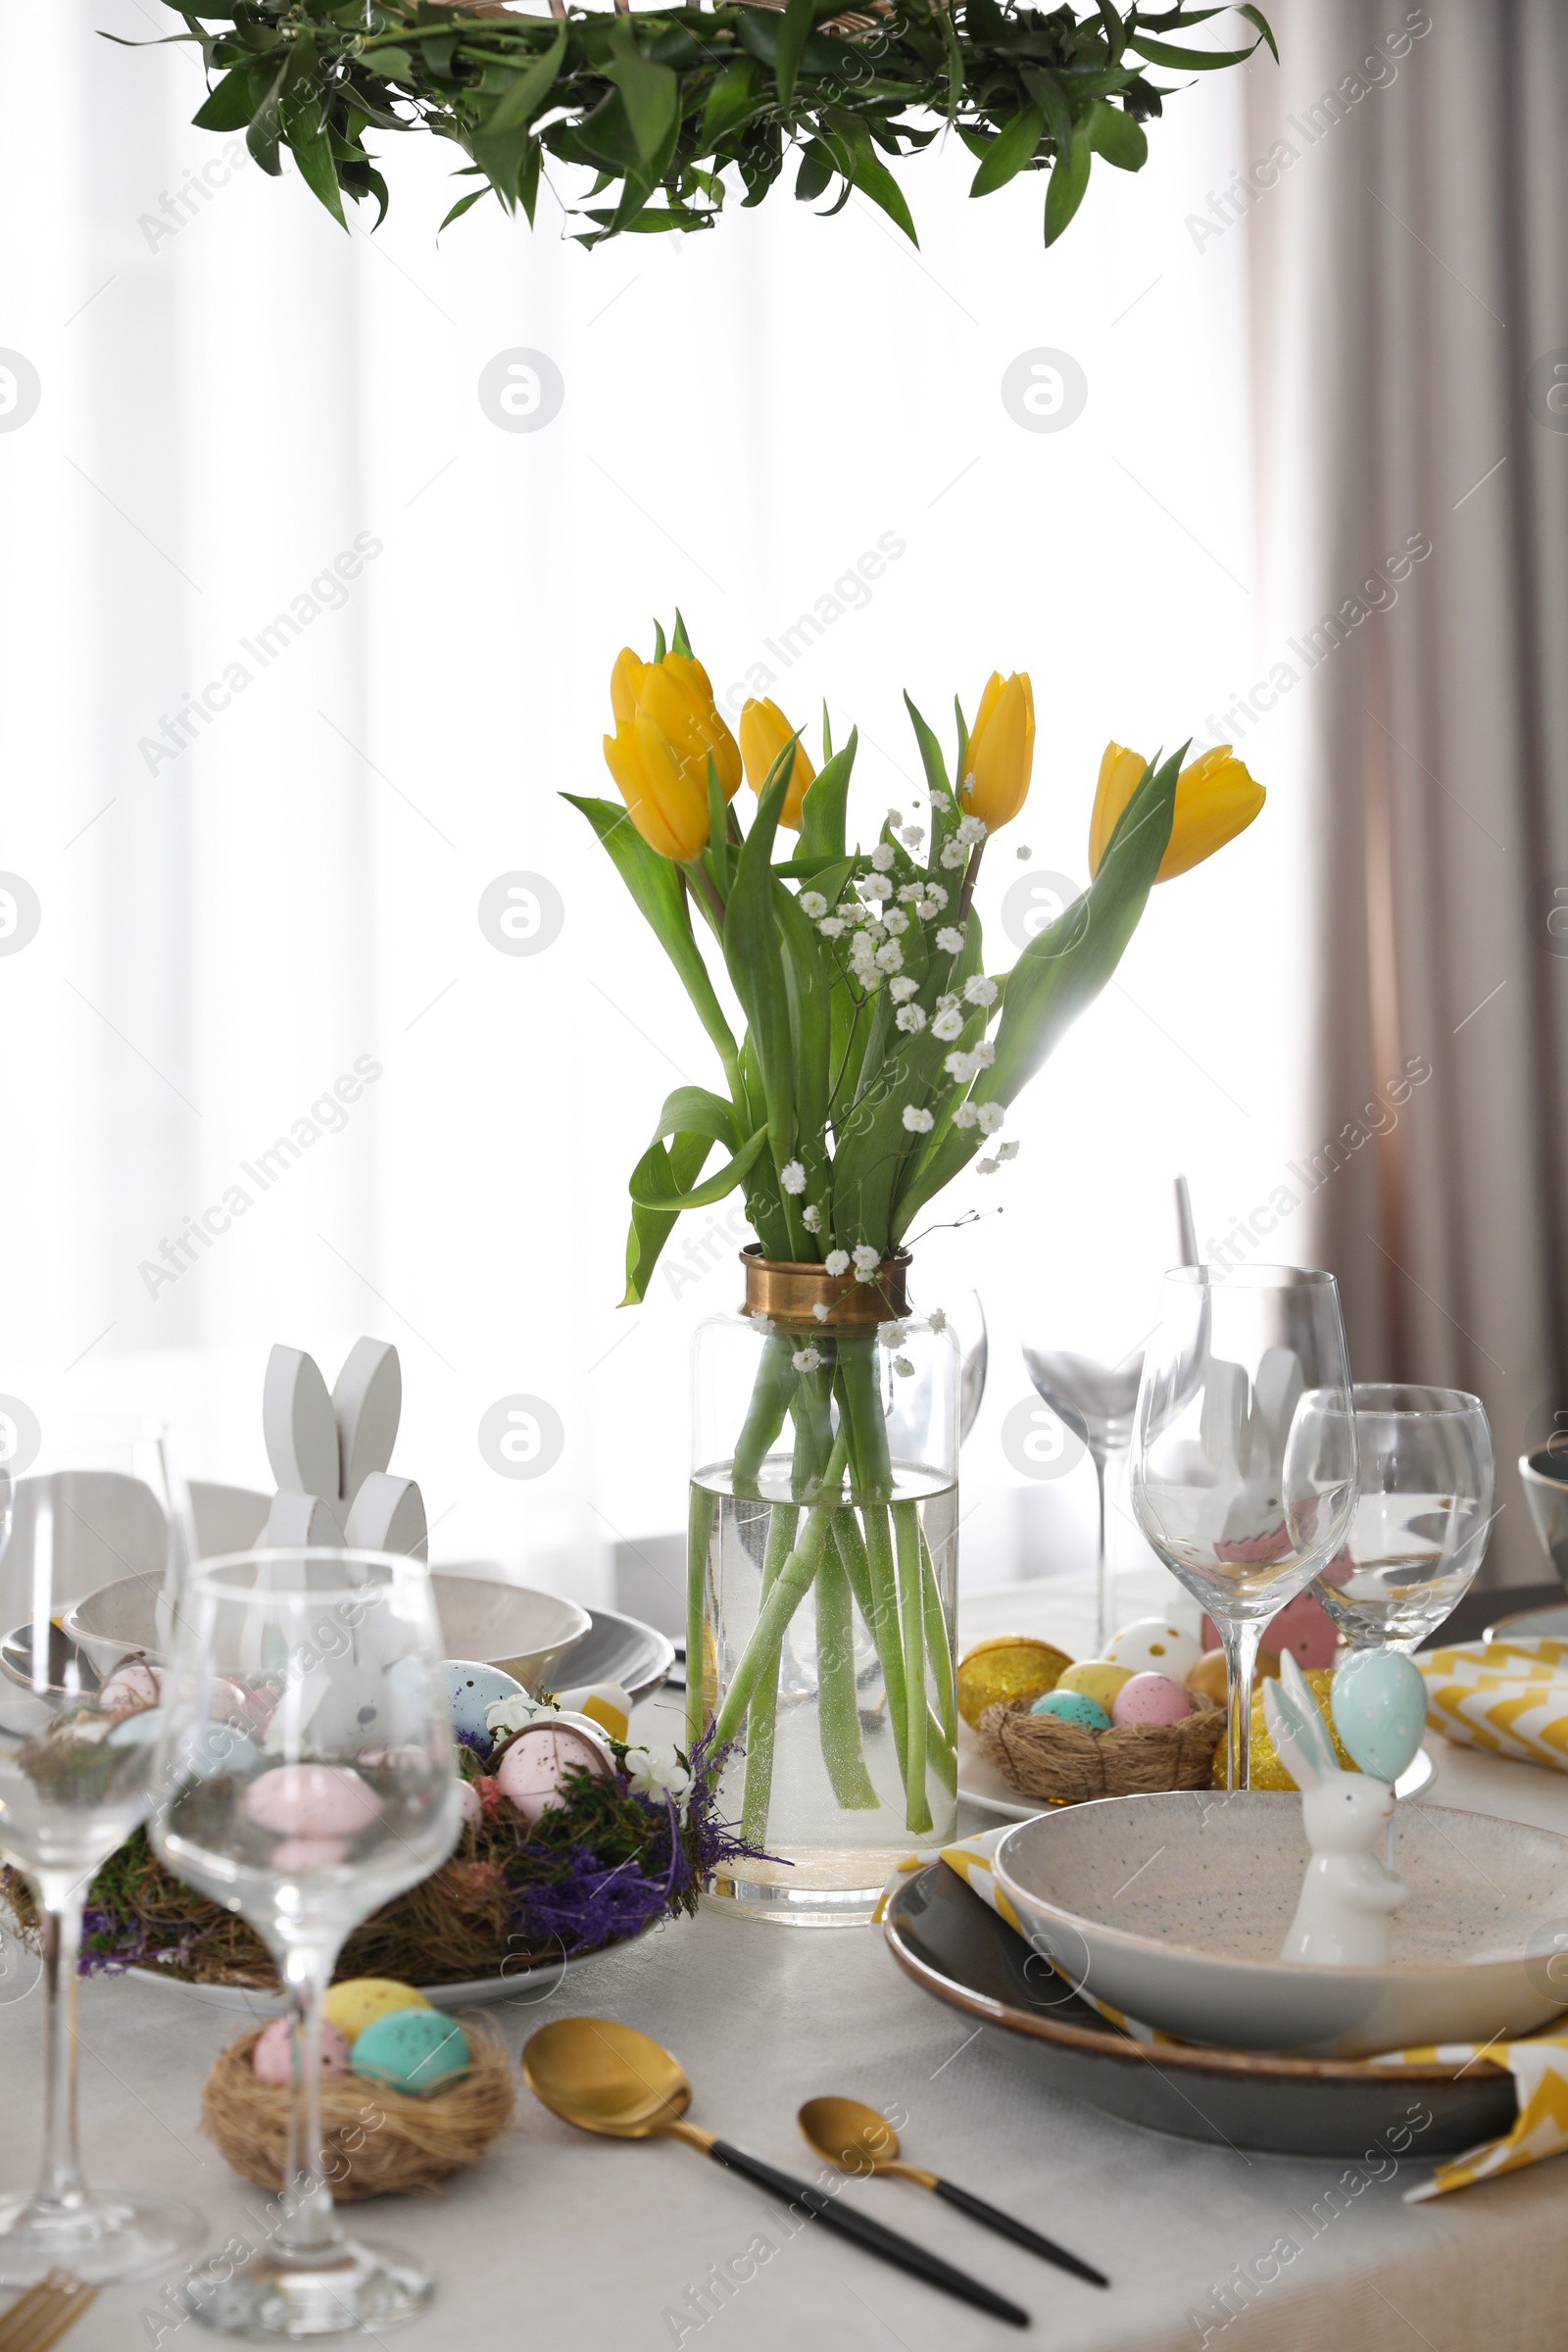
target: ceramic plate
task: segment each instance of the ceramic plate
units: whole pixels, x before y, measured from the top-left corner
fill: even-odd
[[[1568,1603],[1522,1611],[1496,1620],[1487,1628],[1483,1638],[1487,1641],[1519,1641],[1535,1639],[1568,1639]]]
[[[605,1609],[590,1609],[591,1627],[560,1659],[555,1670],[555,1687],[569,1690],[604,1682],[617,1683],[636,1701],[652,1695],[663,1685],[676,1654],[674,1644],[662,1634],[637,1618]]]
[[[418,1988],[433,2007],[442,2011],[457,2011],[475,2005],[512,2001],[530,2006],[547,2000],[563,1977],[625,1947],[639,1937],[624,1937],[599,1951],[561,1960],[546,1960],[513,1975]],[[256,2018],[268,2018],[279,2014],[283,2005],[281,1994],[231,1986],[189,1984],[151,1966],[136,1966],[128,1972],[140,1983],[151,1983],[198,2000],[212,2008]]]
[[[1022,1821],[1031,1819],[1044,1808],[1041,1803],[1023,1798],[1002,1777],[984,1755],[971,1729],[960,1721],[957,1738],[958,1797],[1003,1820]],[[1396,1784],[1396,1794],[1403,1799],[1413,1798],[1430,1787],[1438,1770],[1433,1755],[1424,1747]],[[1568,1611],[1564,1611],[1564,1631],[1568,1633]]]
[[[884,1932],[895,1960],[924,1989],[979,2022],[1007,2031],[1020,2079],[1135,2125],[1184,2138],[1288,2155],[1359,2156],[1380,2140],[1417,2167],[1507,2132],[1517,2118],[1514,2084],[1506,2071],[1483,2060],[1462,2070],[1423,2066],[1392,2072],[1365,2064],[1145,2045],[1134,2041],[1092,2011],[951,1869],[938,1863],[912,1875],[899,1886],[889,1905]]]

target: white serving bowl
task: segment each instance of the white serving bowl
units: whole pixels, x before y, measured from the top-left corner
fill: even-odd
[[[1396,1816],[1396,1865],[1411,1893],[1393,1919],[1392,1965],[1385,1969],[1337,1968],[1279,1959],[1309,1857],[1298,1795],[1253,1791],[1241,1793],[1175,1792],[1101,1800],[1043,1814],[1005,1833],[994,1858],[997,1879],[1039,1945],[1076,1985],[1132,2019],[1196,2043],[1231,2049],[1347,2058],[1410,2047],[1513,2036],[1540,2027],[1568,2007],[1557,1935],[1568,1935],[1568,1839],[1533,1827],[1439,1806],[1399,1804]]]
[[[495,1665],[531,1690],[547,1682],[554,1667],[591,1628],[591,1614],[578,1604],[539,1590],[437,1569],[431,1579],[446,1655]],[[107,1584],[74,1604],[62,1621],[65,1634],[80,1644],[101,1674],[131,1650],[160,1663],[167,1637],[159,1622],[160,1576],[145,1573]]]

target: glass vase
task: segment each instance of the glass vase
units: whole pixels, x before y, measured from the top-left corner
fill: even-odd
[[[906,1254],[884,1262],[867,1277],[765,1259],[747,1250],[745,1305],[705,1322],[695,1335],[688,1575],[688,1740],[708,1735],[724,1753],[719,1808],[756,1853],[726,1868],[709,1900],[746,1918],[808,1925],[864,1924],[902,1854],[952,1838],[957,1806],[954,1653],[957,1561],[958,1348],[943,1317],[908,1313]]]

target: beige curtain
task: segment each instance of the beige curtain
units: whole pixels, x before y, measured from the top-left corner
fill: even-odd
[[[1563,1169],[1568,1080],[1568,8],[1559,0],[1443,0],[1409,11],[1375,0],[1278,0],[1270,9],[1285,63],[1249,72],[1249,178],[1217,192],[1208,216],[1225,232],[1245,220],[1252,266],[1261,630],[1301,679],[1279,742],[1299,795],[1319,946],[1315,1138],[1297,1165],[1309,1199],[1311,1250],[1341,1278],[1357,1376],[1445,1382],[1479,1392],[1492,1419],[1499,1465],[1497,1521],[1486,1573],[1492,1583],[1539,1582],[1549,1573],[1531,1531],[1514,1460],[1568,1404],[1568,1192]]]

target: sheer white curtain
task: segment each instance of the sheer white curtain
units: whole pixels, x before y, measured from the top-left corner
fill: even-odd
[[[1028,872],[1079,878],[1101,747],[1215,738],[1264,658],[1250,477],[1245,251],[1190,227],[1242,152],[1243,88],[1225,76],[1177,97],[1140,178],[1103,173],[1065,242],[1042,253],[1037,180],[971,206],[962,153],[935,154],[910,174],[921,251],[860,204],[827,226],[781,194],[703,239],[630,239],[584,254],[547,196],[536,235],[482,208],[436,242],[454,157],[436,144],[391,141],[392,217],[342,235],[293,178],[268,184],[238,147],[189,129],[201,78],[191,50],[110,47],[166,29],[139,0],[0,1],[0,343],[38,371],[37,412],[0,436],[3,866],[38,895],[38,935],[0,962],[6,1091],[0,1387],[33,1404],[131,1396],[170,1411],[194,1470],[263,1484],[259,1386],[270,1342],[309,1346],[330,1375],[360,1329],[398,1341],[408,1397],[398,1465],[424,1482],[438,1557],[491,1556],[591,1598],[609,1597],[612,1547],[681,1524],[688,1331],[737,1290],[724,1210],[697,1216],[644,1308],[618,1315],[627,1173],[669,1086],[708,1073],[707,1048],[656,948],[563,791],[610,791],[599,756],[611,659],[679,604],[719,689],[763,683],[797,720],[862,726],[861,822],[912,793],[905,684],[940,726],[994,666],[1031,668],[1040,717],[1034,800],[989,859],[980,904],[1004,965],[1004,894]],[[1169,1244],[1169,1178],[1188,1169],[1205,1235],[1251,1206],[1299,1144],[1300,906],[1290,781],[1259,755],[1269,812],[1223,859],[1158,895],[1121,975],[1015,1116],[1019,1161],[953,1201],[1004,1213],[921,1246],[927,1302],[979,1287],[993,1324],[992,1393],[965,1456],[967,1575],[990,1583],[1084,1556],[1088,1479],[1031,1488],[1001,1451],[1002,1415],[1026,1393],[1017,1341],[1091,1313],[1111,1354],[1143,1335]],[[545,1399],[564,1435],[559,1462],[533,1481],[498,1477],[476,1442],[485,1409],[516,1394]],[[1088,401],[1066,430],[1025,430],[1003,402],[1004,371],[1042,350],[1077,362]],[[539,430],[505,430],[480,402],[481,371],[514,351],[543,353],[561,373],[561,411]],[[561,906],[560,935],[537,955],[499,953],[478,919],[484,891],[515,872],[544,878]]]

